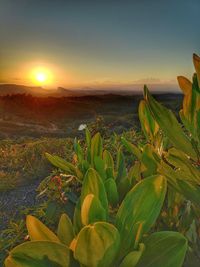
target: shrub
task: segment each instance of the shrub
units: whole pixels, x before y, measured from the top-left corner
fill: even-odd
[[[149,175],[161,174],[167,178],[168,184],[168,189],[167,196],[161,217],[159,223],[159,227],[178,230],[186,235],[193,248],[198,250],[198,244],[200,224],[199,220],[200,204],[200,112],[200,58],[194,54],[193,59],[196,72],[193,77],[192,83],[184,77],[179,76],[178,80],[180,87],[184,93],[183,106],[180,112],[180,121],[178,121],[175,115],[169,110],[156,101],[149,92],[146,86],[144,88],[144,100],[141,101],[139,107],[139,116],[142,129],[146,137],[147,143],[141,148],[136,147],[125,139],[121,139],[127,150],[135,155],[139,161],[140,171],[143,178]]]
[[[111,218],[109,213],[107,193],[102,178],[94,169],[89,168],[84,177],[81,194],[74,213],[73,224],[67,214],[62,215],[58,224],[57,235],[55,234],[41,222],[33,216],[27,216],[26,222],[29,235],[31,241],[26,242],[14,248],[5,261],[5,267],[16,266],[61,266],[65,267],[70,266],[101,267],[118,266],[122,267],[145,266],[160,267],[161,265],[165,267],[177,267],[182,265],[187,247],[187,241],[181,234],[174,232],[159,232],[151,234],[147,233],[155,222],[159,214],[163,204],[166,192],[166,180],[163,176],[159,175],[152,176],[145,179],[134,186],[125,197],[117,211],[116,216]]]

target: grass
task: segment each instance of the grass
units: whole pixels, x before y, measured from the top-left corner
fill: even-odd
[[[19,139],[4,139],[0,141],[0,191],[10,190],[33,182],[36,180],[41,180],[47,176],[51,171],[53,167],[49,163],[44,156],[45,151],[52,154],[58,155],[71,161],[73,157],[73,138],[41,138],[35,139],[26,137]],[[105,138],[105,144],[108,146],[112,146],[113,148],[120,143],[120,135],[110,135],[111,127],[113,126],[105,126],[103,118],[99,118],[98,120],[90,124],[90,129],[93,134],[99,130]],[[125,131],[125,128],[122,127],[120,131],[122,135],[125,135],[127,139],[135,143],[139,142],[143,139],[143,135],[139,131],[135,131],[133,128]],[[83,137],[85,133],[79,133]]]
[[[37,179],[41,179],[48,175],[52,167],[48,162],[44,156],[44,153],[47,152],[65,157],[70,160],[70,158],[72,155],[72,148],[73,140],[70,138],[52,138],[30,139],[23,139],[18,141],[14,140],[4,140],[0,141],[0,164],[1,168],[0,175],[0,191],[11,189],[30,183]]]

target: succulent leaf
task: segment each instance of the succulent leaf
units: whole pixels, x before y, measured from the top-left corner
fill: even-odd
[[[145,249],[137,265],[137,267],[173,267],[180,267],[182,266],[187,248],[187,241],[185,237],[181,234],[176,232],[169,232],[165,231],[167,232],[160,232],[154,233],[148,238],[146,242],[144,242],[145,245]]]
[[[138,230],[138,228],[142,223],[142,232],[145,233],[150,229],[155,222],[160,212],[165,197],[167,185],[166,180],[163,176],[159,175],[155,175],[145,179],[138,183],[126,196],[121,204],[116,216],[116,225],[120,233],[121,237],[121,252],[122,256],[129,252],[134,245]],[[137,242],[139,243],[139,239]]]
[[[75,259],[79,261],[83,266],[88,267],[111,267],[115,266],[114,262],[115,262],[119,250],[120,242],[120,236],[118,230],[112,225],[108,223],[102,222],[98,222],[91,225],[85,226],[79,233],[77,238],[75,247],[74,254]]]

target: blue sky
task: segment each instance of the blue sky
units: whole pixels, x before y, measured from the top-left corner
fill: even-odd
[[[168,1],[157,0],[117,1],[96,1],[38,0],[0,0],[0,33],[1,39],[0,60],[0,82],[7,82],[28,84],[32,82],[29,78],[29,72],[38,65],[43,65],[53,73],[54,81],[52,85],[75,86],[83,86],[119,84],[120,85],[138,83],[175,83],[177,74],[191,77],[193,72],[192,57],[192,52],[200,53],[200,21],[199,17],[200,1],[196,0]]]

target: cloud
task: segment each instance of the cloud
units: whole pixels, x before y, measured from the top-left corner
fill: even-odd
[[[154,78],[150,77],[148,78],[144,78],[137,80],[136,79],[133,83],[139,84],[143,84],[147,83],[148,84],[159,84],[163,82],[158,78]]]

